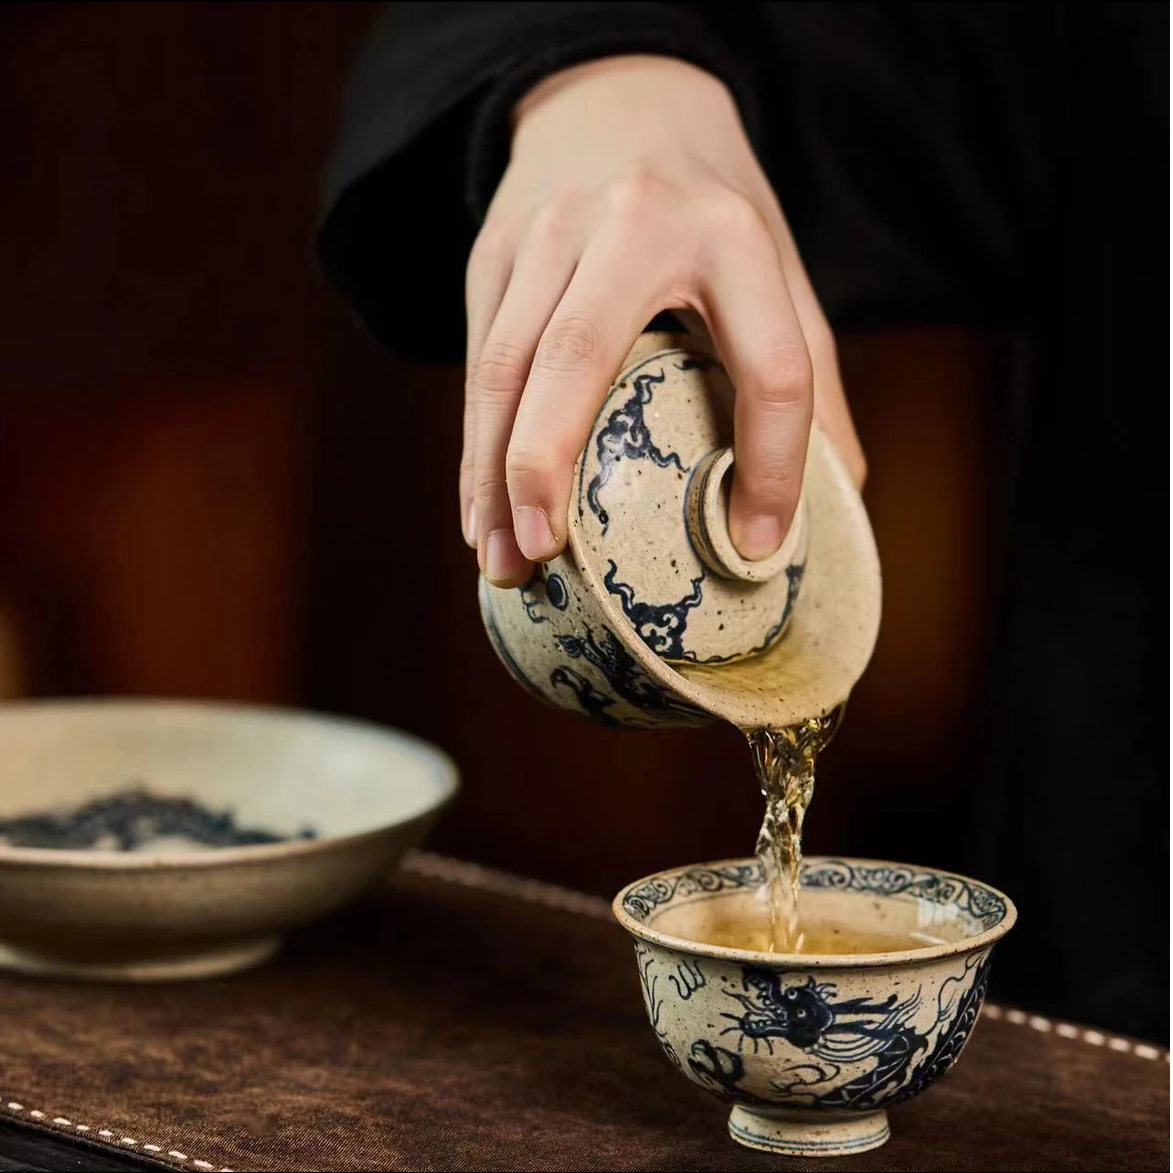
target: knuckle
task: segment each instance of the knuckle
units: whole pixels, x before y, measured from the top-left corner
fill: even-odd
[[[772,499],[783,497],[793,493],[796,497],[801,480],[801,470],[787,462],[775,458],[762,461],[747,472],[747,479],[753,488]]]
[[[768,508],[787,509],[797,503],[800,493],[802,476],[801,469],[777,460],[767,460],[745,469],[744,489],[752,503]]]
[[[510,445],[506,458],[506,481],[510,486],[524,484],[531,488],[552,483],[557,479],[560,468],[560,453],[551,445],[535,445],[523,442]]]
[[[530,235],[537,242],[544,245],[555,244],[575,233],[581,217],[581,198],[576,191],[568,190],[557,193],[543,203],[534,215],[530,228]]]
[[[636,168],[610,182],[607,193],[608,200],[612,213],[624,221],[642,221],[664,206],[670,191],[671,184],[644,168]]]
[[[525,348],[498,337],[487,341],[471,375],[471,393],[483,399],[492,399],[519,393],[525,381],[527,373],[527,354]]]
[[[759,366],[760,380],[756,397],[765,405],[784,406],[807,402],[813,393],[813,369],[810,354],[803,339],[795,335],[786,335],[774,340],[766,347]]]
[[[489,502],[504,489],[504,481],[501,469],[494,466],[478,462],[473,472],[472,483],[474,494],[479,506]]]
[[[538,349],[536,365],[549,372],[573,371],[591,365],[599,352],[600,342],[598,329],[590,318],[582,315],[569,315],[551,323],[544,334]]]
[[[703,200],[703,216],[710,228],[724,236],[733,236],[750,239],[756,244],[764,237],[768,238],[769,231],[765,221],[756,207],[744,196],[727,188],[721,188]]]

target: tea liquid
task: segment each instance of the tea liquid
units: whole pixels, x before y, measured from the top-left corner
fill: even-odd
[[[810,718],[781,730],[756,730],[747,734],[761,791],[765,800],[765,814],[755,850],[764,872],[769,913],[768,951],[788,953],[829,951],[804,942],[799,917],[798,892],[802,857],[801,840],[803,821],[813,794],[817,756],[833,737],[844,713],[842,704],[825,717]],[[877,950],[859,948],[852,952],[872,952]]]
[[[799,935],[800,946],[792,952],[811,954],[839,955],[884,953],[917,949],[944,943],[944,939],[924,932],[878,931],[863,932],[852,928],[824,924],[804,927]],[[759,918],[739,920],[710,929],[696,939],[701,943],[760,952],[791,952],[774,946],[770,918],[764,914]]]

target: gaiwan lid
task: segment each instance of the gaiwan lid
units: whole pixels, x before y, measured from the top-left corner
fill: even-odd
[[[822,714],[845,699],[870,658],[880,621],[880,573],[874,541],[861,499],[828,440],[814,427],[798,512],[782,547],[766,561],[750,562],[736,553],[726,521],[733,460],[733,388],[707,336],[651,333],[641,336],[604,402],[578,466],[570,510],[570,544],[574,557],[624,643],[654,677],[704,710],[748,728],[782,725]]]

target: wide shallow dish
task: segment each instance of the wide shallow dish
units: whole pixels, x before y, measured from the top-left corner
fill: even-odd
[[[287,711],[203,703],[109,700],[32,702],[3,706],[0,722],[0,966],[34,973],[108,980],[159,980],[207,977],[255,965],[275,952],[284,930],[313,920],[356,897],[420,842],[458,787],[457,770],[444,753],[412,736],[366,723]],[[173,835],[142,834],[131,850],[112,849],[110,838],[81,847],[89,828],[75,816],[114,796],[135,794],[183,814]],[[225,845],[204,846],[184,836],[194,809],[204,830],[211,826]],[[63,841],[73,846],[12,846],[45,824],[38,842]],[[135,821],[122,818],[129,839],[139,834]],[[250,837],[277,841],[234,844]]]
[[[700,943],[722,937],[732,925],[761,919],[762,870],[755,860],[737,860],[672,869],[635,882],[617,895],[613,907],[618,920],[634,938],[645,1009],[667,1059],[691,1081],[730,1104],[729,1132],[743,1146],[794,1156],[840,1156],[872,1149],[889,1139],[888,1109],[923,1092],[956,1062],[978,1018],[987,987],[992,947],[1013,926],[1017,913],[1008,898],[986,885],[947,872],[886,862],[811,857],[802,870],[800,908],[805,926],[858,934],[914,935],[940,943],[888,953],[783,955]]]

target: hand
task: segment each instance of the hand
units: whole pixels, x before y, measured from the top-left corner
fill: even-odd
[[[721,82],[698,68],[669,58],[624,56],[568,69],[544,81],[518,105],[511,158],[469,259],[466,287],[468,336],[464,439],[460,489],[463,529],[488,580],[503,587],[523,585],[536,562],[551,559],[565,547],[573,468],[619,366],[642,329],[663,309],[693,310],[704,319],[735,385],[735,478],[730,500],[730,533],[741,555],[754,561],[772,555],[787,533],[799,499],[812,413],[860,483],[865,465],[841,386],[834,341],[808,280],[779,205],[752,151],[731,96]]]

